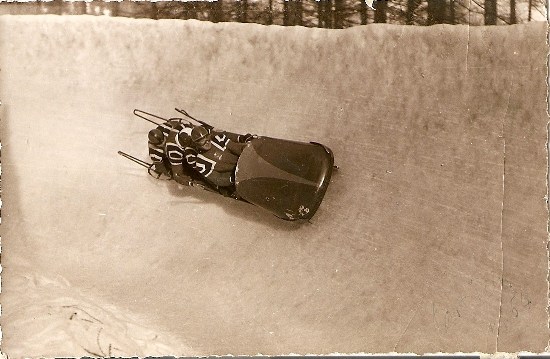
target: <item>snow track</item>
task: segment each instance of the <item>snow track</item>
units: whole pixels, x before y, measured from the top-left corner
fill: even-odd
[[[546,226],[546,63],[545,24],[485,28],[437,26],[422,28],[376,25],[338,31],[243,24],[213,24],[194,21],[155,21],[90,17],[4,16],[0,18],[0,83],[3,179],[2,258],[2,350],[12,357],[86,355],[126,355],[265,354],[353,352],[449,352],[542,351],[548,344]],[[146,160],[148,123],[131,115],[135,107],[164,116],[178,116],[173,107],[183,108],[196,117],[226,130],[327,144],[334,152],[339,169],[312,224],[287,223],[244,203],[150,178],[142,168],[116,155],[119,149]],[[91,330],[74,326],[74,317]],[[54,341],[53,333],[63,333],[63,340]]]

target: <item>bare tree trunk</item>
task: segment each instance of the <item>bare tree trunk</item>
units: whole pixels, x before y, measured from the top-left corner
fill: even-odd
[[[343,28],[344,16],[344,0],[334,0],[335,9],[334,14],[334,28],[338,29],[342,29]]]
[[[60,15],[64,14],[63,13],[63,1],[61,0],[53,0],[52,3],[50,13]]]
[[[528,9],[528,21],[531,21],[532,15],[532,0],[529,0]]]
[[[268,10],[267,25],[269,25],[273,24],[273,0],[269,0],[268,3]]]
[[[158,20],[159,16],[159,11],[158,7],[157,2],[151,2],[151,16],[149,16],[153,19]]]
[[[115,1],[112,1],[108,3],[108,4],[111,14],[110,16],[114,17],[118,16],[119,12],[119,2]]]
[[[145,2],[129,1],[124,4],[124,10],[130,17],[137,18],[152,18],[152,7],[151,2]],[[86,2],[86,14],[92,14],[93,12],[91,2]]]
[[[420,0],[407,0],[406,19],[406,24],[410,25],[413,24],[414,14],[415,10],[417,9],[420,4]]]
[[[302,0],[284,0],[284,25],[287,26],[302,25]]]
[[[375,11],[374,22],[377,23],[386,23],[387,19],[387,13],[386,15],[387,9],[387,0],[378,0],[374,3],[375,5]]]
[[[195,19],[196,19],[196,13],[195,4],[193,1],[179,2],[169,1],[171,2],[164,2],[162,8],[161,15],[165,18]]]
[[[497,0],[485,0],[485,10],[484,15],[485,25],[496,25],[497,21]]]
[[[233,4],[235,5],[236,19],[237,22],[245,22],[244,20],[246,17],[244,10],[245,10],[244,3],[245,0],[238,0]]]
[[[516,0],[510,0],[510,24],[515,24],[517,23],[516,10]]]
[[[86,2],[82,1],[72,1],[66,4],[66,6],[67,12],[72,15],[79,15],[86,14]]]
[[[91,4],[90,2],[86,2],[85,5],[85,14],[90,15],[93,13]]]
[[[242,4],[242,22],[244,23],[248,21],[248,0],[241,0]]]
[[[428,0],[428,25],[439,24],[443,23],[445,18],[445,9],[446,1],[442,0]]]
[[[366,25],[367,23],[368,18],[367,13],[367,5],[365,0],[360,0],[360,11],[361,25]]]
[[[319,28],[323,28],[326,27],[325,24],[325,16],[324,12],[325,10],[325,6],[324,2],[327,0],[318,0],[317,3],[318,22],[318,26]]]
[[[211,21],[215,23],[219,22],[223,22],[223,1],[221,0],[217,0],[210,3],[209,4],[209,9],[210,17]]]
[[[300,26],[304,25],[303,24],[303,0],[296,0],[296,24]]]
[[[290,22],[290,10],[289,1],[287,0],[283,0],[283,26],[289,26]]]
[[[325,0],[324,3],[324,18],[325,28],[332,28],[333,26],[333,11],[332,7],[333,3],[331,2],[334,0]]]
[[[48,3],[43,2],[45,1],[39,1],[39,10],[41,14],[45,14],[49,12],[48,6],[47,5]]]
[[[455,4],[455,0],[450,0],[449,7],[449,23],[451,24],[455,24],[456,22]],[[514,1],[516,0],[512,0]]]

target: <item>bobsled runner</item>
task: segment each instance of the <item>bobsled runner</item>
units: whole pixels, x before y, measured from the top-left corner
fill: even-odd
[[[282,219],[291,221],[300,220],[308,220],[312,218],[320,206],[329,185],[334,168],[335,169],[333,152],[326,146],[316,142],[300,142],[268,137],[257,136],[248,142],[238,159],[234,175],[235,185],[229,189],[225,187],[219,188],[206,181],[201,175],[192,169],[188,168],[189,173],[193,179],[191,185],[195,186],[208,191],[215,192],[241,200],[262,208]],[[147,168],[150,175],[160,180],[160,175],[152,171],[152,164],[142,161],[123,152],[119,151],[121,155]],[[201,121],[201,125],[206,124]],[[172,178],[163,178],[169,180]]]

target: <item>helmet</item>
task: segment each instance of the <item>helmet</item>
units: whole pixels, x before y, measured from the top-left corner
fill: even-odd
[[[196,148],[200,151],[208,151],[211,147],[211,143],[208,136],[209,134],[207,129],[201,126],[196,126],[198,127],[194,127],[191,133],[191,139]]]
[[[169,126],[173,128],[179,124],[181,124],[183,120],[184,119],[178,118],[170,118],[167,122]]]
[[[189,145],[191,141],[189,136],[188,133],[187,133],[182,130],[177,135],[177,139],[179,146],[180,146],[184,147]]]
[[[150,142],[155,145],[160,145],[164,140],[164,135],[161,130],[157,129],[152,129],[154,130],[149,131],[148,137],[149,141]]]
[[[191,133],[191,138],[193,142],[198,144],[199,143],[204,139],[207,137],[208,133],[207,129],[201,126],[196,126],[198,127],[194,127]]]

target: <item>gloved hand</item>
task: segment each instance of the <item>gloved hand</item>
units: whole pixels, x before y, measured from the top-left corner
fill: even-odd
[[[258,137],[257,135],[253,135],[249,133],[247,133],[247,134],[239,136],[239,142],[241,143],[245,143],[251,141],[253,139]]]
[[[154,172],[155,172],[160,175],[170,176],[170,174],[164,163],[160,162],[161,163],[156,163],[154,166]]]
[[[170,118],[168,121],[168,125],[172,128],[174,128],[178,125],[184,120],[180,118]]]
[[[199,123],[209,131],[207,132],[210,132],[214,130],[215,130],[214,126],[212,126],[207,123],[203,121],[198,120]]]
[[[224,196],[225,197],[231,197],[232,192],[233,194],[233,189],[230,187],[218,187],[218,192]]]
[[[189,177],[188,176],[175,174],[174,177],[174,179],[178,184],[188,186],[192,186],[193,183],[191,178]]]

